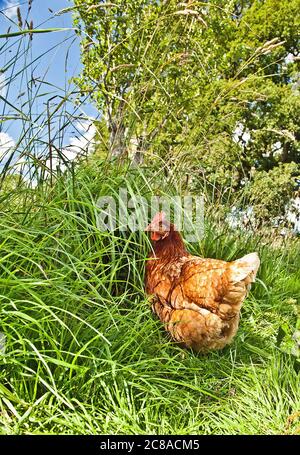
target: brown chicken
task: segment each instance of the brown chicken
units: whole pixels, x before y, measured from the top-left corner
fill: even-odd
[[[241,306],[255,278],[260,262],[257,253],[252,253],[232,262],[213,259],[207,259],[191,255],[186,250],[180,233],[174,229],[174,225],[168,222],[163,212],[158,212],[145,230],[150,231],[153,245],[153,250],[146,265],[146,293],[152,296],[152,308],[174,340],[189,348],[199,351],[207,351],[213,349],[221,349],[231,342],[237,331],[238,327]]]

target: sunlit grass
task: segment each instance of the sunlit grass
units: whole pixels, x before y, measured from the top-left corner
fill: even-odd
[[[144,290],[144,267],[150,244],[145,232],[100,232],[97,226],[97,201],[100,196],[117,196],[120,188],[127,188],[129,194],[145,196],[180,193],[182,182],[176,180],[178,167],[165,177],[166,163],[160,162],[161,170],[126,169],[125,165],[102,162],[96,157],[80,164],[66,163],[66,172],[54,172],[51,163],[53,145],[62,146],[64,132],[80,118],[78,106],[70,113],[65,105],[75,93],[71,85],[53,101],[56,89],[42,76],[34,92],[31,77],[32,64],[28,29],[2,35],[0,57],[10,55],[6,67],[7,87],[12,89],[17,79],[20,92],[27,81],[23,104],[17,104],[9,91],[3,96],[1,110],[3,127],[16,120],[20,121],[20,136],[15,146],[0,157],[0,332],[6,336],[5,353],[0,353],[0,431],[5,434],[44,433],[94,434],[98,433],[139,434],[257,434],[296,433],[300,432],[300,385],[298,372],[299,362],[291,352],[292,335],[297,325],[296,303],[300,296],[299,242],[288,242],[279,249],[271,248],[259,233],[232,231],[221,217],[220,197],[203,182],[206,204],[206,221],[203,241],[187,246],[194,254],[232,260],[252,251],[258,251],[262,261],[257,281],[243,307],[240,329],[232,345],[220,352],[201,355],[182,349],[171,341],[151,312]],[[31,117],[31,106],[41,97],[47,101],[41,111]]]
[[[144,263],[150,245],[143,232],[121,234],[116,231],[102,234],[97,228],[95,202],[98,196],[118,191],[119,186],[126,186],[131,191],[143,188],[142,177],[130,171],[125,175],[106,165],[86,166],[77,173],[74,187],[71,174],[67,174],[51,189],[51,196],[46,201],[44,191],[35,190],[35,205],[28,211],[25,222],[22,215],[1,217],[0,306],[1,330],[7,338],[6,352],[2,359],[0,395],[2,432],[7,433],[168,433],[172,434],[241,433],[273,434],[299,431],[299,421],[290,417],[299,410],[300,386],[294,356],[281,351],[277,341],[278,330],[284,324],[292,334],[296,324],[296,318],[291,300],[299,298],[299,248],[292,245],[284,252],[273,250],[249,237],[223,229],[207,222],[205,236],[201,244],[191,245],[192,249],[207,256],[231,259],[256,249],[261,256],[262,264],[257,282],[243,308],[240,328],[234,343],[223,351],[203,356],[182,349],[172,343],[152,314],[143,290]]]

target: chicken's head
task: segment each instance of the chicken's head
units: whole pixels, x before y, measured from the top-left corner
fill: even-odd
[[[162,211],[156,214],[153,218],[151,222],[144,230],[150,232],[152,242],[153,241],[158,241],[163,239],[167,237],[169,234],[172,227],[171,223],[166,219],[166,214]]]

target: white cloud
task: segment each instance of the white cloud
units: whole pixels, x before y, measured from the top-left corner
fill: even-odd
[[[295,233],[300,233],[300,197],[295,197],[291,202],[289,210],[287,212],[287,219],[292,225],[293,223],[293,229]]]
[[[67,167],[67,162],[70,162],[83,155],[91,153],[94,148],[94,138],[96,133],[96,129],[92,119],[89,121],[80,121],[75,125],[77,132],[78,130],[79,137],[71,137],[68,146],[66,146],[58,153],[54,149],[52,152],[52,160],[46,158],[45,165],[47,170],[43,172],[43,177],[45,178],[49,177],[50,171],[49,173],[51,167],[54,174],[58,171],[64,172]],[[33,188],[37,185],[37,180],[31,178],[34,166],[31,160],[24,156],[15,163],[15,171],[18,172],[22,169],[23,178],[29,182]],[[42,155],[39,159],[43,159]],[[37,171],[40,173],[41,169]]]
[[[275,142],[272,146],[272,150],[274,158],[276,156],[278,156],[282,154],[282,143],[279,141]]]
[[[18,1],[16,0],[6,0],[6,1],[4,4],[4,12],[5,16],[12,20],[16,20],[17,18],[17,8],[20,6]]]
[[[52,168],[54,171],[58,169],[63,172],[66,168],[64,161],[70,162],[81,156],[89,154],[93,151],[95,143],[94,144],[94,139],[96,132],[96,128],[93,121],[85,120],[83,121],[78,121],[75,126],[78,133],[78,137],[76,136],[70,138],[69,144],[64,147],[61,151],[64,159],[61,158],[57,152],[53,153],[52,158]],[[50,159],[46,159],[46,166],[50,169]]]
[[[0,132],[0,158],[6,154],[8,152],[15,146],[15,142],[14,141],[8,134],[4,132]]]
[[[234,228],[246,229],[250,222],[253,226],[255,221],[253,206],[249,206],[243,209],[233,206],[230,213],[227,215],[226,219],[229,224],[230,228]]]
[[[242,141],[246,146],[251,138],[251,137],[250,133],[248,129],[245,129],[245,127],[242,123],[238,123],[233,133],[233,140],[237,143],[241,143]]]
[[[78,156],[91,153],[94,147],[94,143],[93,139],[94,139],[96,133],[96,129],[94,124],[87,120],[77,122],[76,127],[80,136],[78,137],[71,137],[70,144],[63,149],[63,152],[67,160],[72,160]]]
[[[242,140],[247,144],[249,141],[251,137],[250,133],[247,131],[245,131],[242,136]]]
[[[0,73],[0,95],[3,97],[7,96],[6,95],[7,90],[6,83],[6,78],[4,73]]]
[[[288,53],[284,60],[285,64],[293,63],[295,58],[295,57],[292,53]]]
[[[2,10],[6,17],[12,20],[16,20],[17,18],[17,8],[20,6],[18,1],[16,0],[6,0],[3,5],[3,9]]]

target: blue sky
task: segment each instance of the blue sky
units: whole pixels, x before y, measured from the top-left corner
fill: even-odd
[[[9,26],[12,26],[10,32],[18,30],[17,7],[20,8],[23,24],[28,14],[27,21],[33,21],[33,27],[37,29],[64,28],[64,31],[33,35],[29,52],[27,49],[29,42],[28,36],[21,38],[0,39],[0,48],[6,42],[0,53],[0,89],[0,93],[12,106],[0,100],[0,116],[20,116],[14,108],[31,115],[35,123],[34,127],[36,132],[40,128],[39,137],[45,137],[48,133],[45,128],[41,128],[45,116],[38,117],[42,112],[46,113],[46,102],[55,95],[64,96],[74,90],[74,86],[69,83],[70,79],[81,71],[79,39],[72,28],[72,12],[67,12],[59,15],[58,12],[73,5],[72,1],[64,0],[33,0],[31,9],[28,13],[28,0],[0,0],[0,34],[5,34]],[[56,146],[61,147],[73,141],[74,137],[78,137],[83,134],[75,120],[63,128],[62,133],[55,133],[63,123],[63,116],[56,120],[52,119],[52,138],[57,141]],[[0,123],[0,134],[3,139],[17,142],[28,126],[28,123],[13,119]],[[75,96],[69,95],[69,102],[64,105],[60,112],[66,111],[68,120],[74,113],[84,116],[96,117],[97,112],[88,102],[78,108],[73,103]],[[57,97],[50,102],[50,113],[54,110],[61,98]],[[27,103],[29,90],[29,86],[35,99],[31,106]],[[9,62],[18,56],[14,66],[9,66]],[[12,76],[16,76],[8,87],[7,82]],[[35,82],[33,86],[32,77]]]

